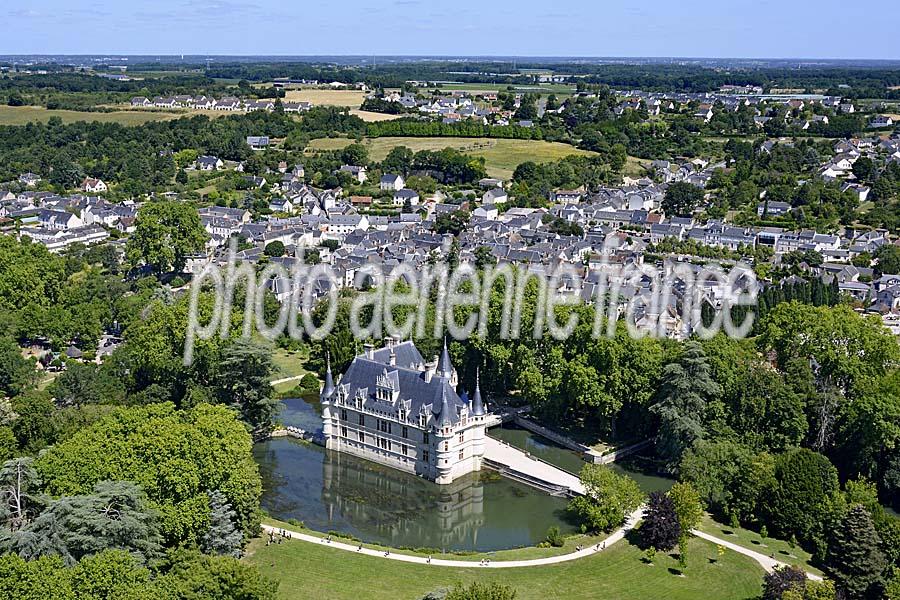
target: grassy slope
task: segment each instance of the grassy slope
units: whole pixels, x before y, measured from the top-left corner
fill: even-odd
[[[394,146],[407,146],[414,151],[425,150],[437,150],[449,147],[454,148],[475,156],[483,156],[489,175],[502,178],[510,178],[516,166],[525,161],[546,162],[557,160],[571,154],[588,155],[593,153],[575,148],[567,144],[537,140],[523,140],[479,138],[431,137],[383,137],[385,138],[367,139],[363,143],[368,147],[371,160],[381,161]],[[341,137],[311,140],[309,147],[315,150],[325,150],[341,148],[352,142]]]
[[[688,567],[684,578],[668,570],[677,568],[677,561],[670,556],[658,554],[652,567],[643,563],[641,550],[623,541],[596,556],[557,565],[514,569],[462,569],[410,564],[359,555],[299,541],[287,541],[283,544],[268,547],[258,538],[250,546],[247,560],[258,565],[265,575],[280,581],[279,597],[286,600],[316,598],[362,600],[413,600],[436,588],[474,581],[498,581],[515,587],[518,591],[517,600],[546,600],[550,598],[580,599],[641,600],[648,598],[665,598],[669,600],[742,600],[760,595],[763,571],[756,562],[729,551],[714,565],[708,559],[716,554],[715,546],[696,539],[690,540]]]
[[[699,528],[701,531],[763,554],[773,554],[777,560],[798,566],[809,572],[821,574],[820,570],[808,564],[811,558],[810,554],[797,545],[792,549],[787,541],[768,537],[764,539],[756,532],[739,527],[735,528],[714,521],[709,515],[705,515]]]
[[[65,110],[50,110],[41,107],[27,106],[20,107],[0,106],[0,125],[23,125],[29,122],[45,122],[55,116],[61,118],[64,123],[83,121],[115,122],[130,126],[137,125],[152,121],[173,119],[189,115],[185,112],[179,113],[150,111],[126,110],[107,113],[99,112],[88,112]]]

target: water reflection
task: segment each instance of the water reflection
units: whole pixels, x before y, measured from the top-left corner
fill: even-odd
[[[415,476],[345,454],[334,452],[286,438],[280,438],[257,444],[253,451],[263,476],[264,490],[262,505],[274,517],[282,519],[294,518],[319,531],[335,530],[350,533],[364,540],[399,547],[424,547],[451,550],[474,550],[487,551],[535,544],[543,540],[549,527],[557,526],[566,533],[575,529],[565,519],[566,500],[552,497],[488,471],[463,477],[446,486],[439,486]],[[318,417],[317,406],[298,398],[286,401],[280,419],[287,424],[310,430]]]

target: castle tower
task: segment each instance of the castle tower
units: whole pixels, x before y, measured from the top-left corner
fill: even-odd
[[[440,411],[436,416],[434,433],[435,441],[435,482],[439,484],[449,483],[453,480],[452,470],[454,463],[453,451],[454,451],[452,442],[454,433],[453,420],[446,393],[446,384],[442,388]]]
[[[330,353],[327,356],[327,366],[324,385],[320,394],[320,402],[322,407],[323,429],[323,434],[326,441],[326,448],[332,449],[336,444],[336,430],[337,410],[332,401],[336,399],[334,382],[330,364]]]
[[[485,419],[486,413],[484,407],[480,390],[480,371],[476,369],[476,384],[472,400],[472,411],[471,415],[476,424],[472,431],[473,439],[473,445],[472,449],[475,466],[475,470],[481,470],[484,455],[486,447],[486,432]]]

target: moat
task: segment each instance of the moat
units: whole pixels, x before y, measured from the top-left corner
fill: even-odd
[[[309,528],[324,532],[332,530],[351,534],[364,541],[399,547],[489,551],[537,544],[545,538],[548,528],[554,525],[564,532],[576,531],[575,525],[566,519],[566,499],[553,497],[488,470],[466,476],[446,486],[440,486],[406,473],[290,438],[277,438],[255,445],[254,455],[260,467],[264,488],[262,506],[274,519],[299,519]],[[493,429],[490,434],[562,468],[576,473],[584,463],[577,455],[529,432],[517,429]],[[279,419],[285,424],[311,430],[320,426],[319,407],[315,399],[286,399]],[[646,491],[664,488],[671,484],[668,480],[629,472]]]

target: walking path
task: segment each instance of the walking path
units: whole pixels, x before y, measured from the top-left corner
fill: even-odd
[[[582,550],[566,554],[542,558],[522,560],[489,560],[480,562],[461,560],[422,557],[377,550],[337,541],[296,532],[263,524],[262,528],[267,533],[285,531],[291,538],[370,556],[411,563],[461,568],[512,568],[556,564],[575,560],[601,552],[608,547],[624,538],[627,532],[636,525],[643,515],[643,507],[628,516],[623,526],[612,533],[605,540]]]
[[[274,386],[279,384],[288,382],[302,379],[303,375],[298,375],[275,380],[270,381],[270,385]]]
[[[788,565],[771,557],[725,540],[716,537],[695,529],[690,532],[700,538],[722,546],[729,549],[754,559],[768,572],[772,572],[775,567],[783,567]],[[807,577],[812,580],[821,581],[822,577],[813,573],[807,572]]]
[[[553,485],[565,487],[579,494],[584,494],[585,490],[578,477],[533,457],[519,449],[486,435],[485,442],[485,458],[531,477]]]
[[[284,530],[292,539],[297,539],[307,542],[326,545],[341,550],[374,557],[410,563],[461,568],[508,568],[527,567],[556,564],[579,559],[601,552],[622,539],[642,518],[644,510],[642,506],[628,517],[624,525],[612,533],[604,540],[581,550],[561,555],[542,558],[521,560],[473,561],[423,557],[390,552],[363,547],[358,544],[350,544],[332,539],[319,537],[263,524],[262,529],[267,533],[271,532],[277,535]],[[692,530],[692,534],[707,541],[717,544],[755,560],[769,573],[776,567],[788,566],[787,564],[760,553],[697,530]],[[816,581],[821,581],[823,577],[807,571],[807,577]]]

